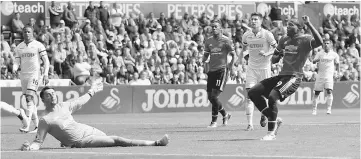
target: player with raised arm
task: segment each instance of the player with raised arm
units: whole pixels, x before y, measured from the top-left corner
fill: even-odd
[[[257,84],[249,90],[248,95],[259,111],[267,117],[268,121],[268,133],[260,140],[275,140],[278,130],[282,123],[282,119],[278,117],[278,113],[277,102],[285,100],[286,98],[294,93],[300,85],[303,75],[303,67],[312,49],[321,46],[323,43],[322,39],[320,35],[311,23],[308,16],[303,16],[302,19],[311,31],[313,36],[303,34],[300,30],[304,27],[297,21],[293,20],[289,22],[287,29],[287,36],[281,38],[272,58],[272,63],[278,63],[283,56],[283,66],[279,75],[264,80]],[[268,105],[267,107],[266,97],[268,100]]]
[[[124,147],[131,146],[166,146],[169,141],[168,135],[166,135],[161,139],[156,141],[138,140],[128,139],[117,136],[108,136],[103,132],[93,127],[76,122],[71,114],[78,110],[93,97],[95,93],[103,90],[103,83],[99,80],[95,80],[91,85],[90,90],[84,95],[71,102],[59,102],[54,89],[49,87],[43,88],[40,94],[41,99],[45,106],[45,115],[40,119],[39,126],[35,139],[31,144],[27,141],[21,146],[21,150],[26,151],[32,151],[40,149],[48,133],[61,142],[61,146],[75,148],[105,147],[109,147],[120,146]]]
[[[34,102],[34,95],[36,98],[36,93],[40,83],[40,79],[44,79],[42,81],[45,85],[49,82],[48,77],[49,65],[50,65],[45,46],[34,38],[34,29],[30,26],[25,26],[23,29],[23,33],[24,41],[19,44],[15,49],[16,61],[17,65],[20,65],[21,71],[20,77],[23,95],[25,95],[27,106],[27,108],[24,108],[27,116],[33,120],[35,127],[34,131],[29,133],[36,133],[39,121],[37,113],[37,108]],[[28,120],[28,124],[19,130],[22,132],[29,132],[29,129],[31,120]],[[44,72],[41,72],[40,70],[41,60],[44,65]]]
[[[331,114],[331,110],[333,99],[333,93],[332,93],[334,82],[333,76],[335,71],[335,65],[337,66],[336,69],[338,73],[340,70],[339,59],[339,55],[335,52],[332,49],[332,41],[328,39],[327,39],[325,40],[324,41],[324,51],[320,51],[319,53],[315,55],[315,57],[313,61],[314,63],[318,63],[318,72],[315,83],[314,88],[315,93],[313,99],[313,109],[312,113],[313,115],[317,115],[317,111],[318,99],[319,95],[324,89],[326,90],[326,94],[327,114]]]
[[[271,78],[271,58],[275,48],[276,48],[277,44],[276,40],[271,32],[267,30],[262,28],[262,23],[263,17],[261,13],[251,13],[251,30],[249,30],[243,35],[242,40],[242,46],[243,44],[242,50],[236,63],[236,65],[242,64],[243,56],[244,51],[248,50],[248,65],[246,71],[246,82],[245,86],[247,91],[259,82],[267,78]],[[249,97],[247,97],[245,111],[247,117],[248,125],[245,131],[250,131],[254,129],[253,124],[253,118],[254,106],[252,102]],[[263,128],[266,124],[266,117],[262,114],[260,123]]]
[[[223,35],[220,23],[214,22],[212,25],[213,32],[213,36],[209,38],[205,42],[205,53],[202,61],[205,62],[210,56],[209,65],[209,70],[207,74],[208,75],[207,84],[207,92],[208,98],[212,105],[212,121],[208,127],[213,128],[217,127],[217,123],[218,113],[221,113],[223,117],[223,126],[226,126],[228,121],[232,114],[227,113],[223,107],[221,102],[218,99],[226,84],[230,72],[230,77],[233,78],[235,77],[235,73],[233,71],[234,67],[233,66],[234,64],[235,54],[233,50],[232,43],[231,39]],[[232,56],[231,62],[227,65],[227,57],[230,53]]]
[[[17,109],[7,103],[0,101],[0,107],[2,111],[5,111],[18,117],[21,121],[23,125],[23,126],[27,126],[28,122],[29,119],[27,117],[24,110],[22,109]]]

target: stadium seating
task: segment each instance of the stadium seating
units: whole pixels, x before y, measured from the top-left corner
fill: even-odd
[[[13,33],[13,42],[17,45],[23,40],[22,35],[19,33]]]
[[[8,42],[10,45],[12,41],[11,29],[10,27],[6,25],[2,25],[1,28],[1,33],[3,34],[4,38],[4,40]]]

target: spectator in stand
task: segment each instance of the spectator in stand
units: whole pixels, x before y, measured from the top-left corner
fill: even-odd
[[[109,85],[116,85],[117,81],[117,78],[115,73],[116,71],[112,64],[111,63],[107,63],[109,64],[104,68],[103,75],[103,82]]]
[[[142,34],[146,32],[147,26],[146,27],[147,23],[147,20],[145,18],[143,13],[140,13],[137,19],[135,19],[136,25],[138,26],[139,30],[139,34]],[[149,28],[148,31],[149,33]]]
[[[207,21],[209,21],[209,19],[204,11],[199,18],[198,21],[200,26],[203,28],[207,26]]]
[[[98,12],[99,16],[98,14],[99,19],[101,22],[102,26],[105,30],[108,29],[109,29],[109,21],[110,15],[107,8],[104,7],[103,2],[104,1],[100,1],[100,6],[98,8]]]
[[[350,81],[350,72],[348,71],[344,71],[343,75],[340,79],[340,81]]]
[[[8,69],[6,65],[1,65],[1,80],[9,80],[13,79],[13,78],[12,74],[8,71]]]
[[[153,40],[158,39],[158,34],[160,36],[161,40],[161,41],[165,41],[165,35],[162,31],[162,26],[161,25],[157,25],[157,30],[153,32],[152,37]]]
[[[156,50],[160,50],[164,47],[162,46],[166,46],[166,44],[165,44],[161,35],[162,34],[158,34],[155,40],[154,41],[155,48]],[[168,49],[164,49],[167,50],[168,52]]]
[[[136,72],[131,73],[134,74],[130,76],[131,81],[130,79],[129,84],[130,85],[137,85],[137,82],[139,78],[139,74]]]
[[[173,11],[170,16],[167,21],[168,21],[169,25],[170,25],[174,28],[178,27],[179,23],[175,16],[175,14]]]
[[[63,12],[61,7],[55,4],[55,1],[51,1],[51,4],[48,9],[49,11],[50,20],[50,24],[51,28],[56,28],[60,24],[60,20],[61,20],[63,16],[63,15],[62,11]]]
[[[126,30],[128,34],[126,35],[128,35],[130,39],[132,39],[136,36],[137,36],[139,30],[137,29],[139,29],[134,20],[132,19],[127,20],[129,21],[129,25],[127,27],[126,25]]]
[[[33,28],[34,32],[34,37],[37,37],[38,35],[35,31],[39,30],[38,26],[36,24],[36,20],[33,18],[29,18],[29,24],[28,22],[27,26],[31,26]]]
[[[355,46],[356,46],[355,39],[354,42],[353,40],[348,48],[347,52],[348,56],[356,59],[360,58],[360,55],[358,51]]]
[[[271,20],[273,23],[277,23],[278,26],[282,25],[282,8],[280,8],[280,1],[275,1],[277,2],[273,5],[272,6],[271,10],[270,11],[269,16]]]
[[[84,44],[81,37],[79,33],[75,33],[73,37],[73,40],[72,40],[74,48],[75,48],[76,51],[77,49],[78,54],[82,56],[86,59],[87,59],[87,56]]]
[[[157,21],[157,19],[155,19],[154,14],[153,12],[150,12],[149,15],[146,26],[149,30],[151,34],[157,30],[157,26],[159,25]]]
[[[164,33],[165,39],[166,43],[167,42],[171,40],[173,40],[174,42],[175,38],[174,32],[172,26],[168,24],[167,26],[166,24],[166,28]]]
[[[97,21],[99,20],[99,14],[100,16],[98,8],[93,5],[93,1],[89,1],[89,5],[86,9],[84,13],[84,17],[90,20],[92,28],[93,27],[97,25]]]
[[[268,17],[269,13],[267,10],[263,18],[262,24],[262,28],[263,28],[267,30],[271,30],[272,26],[272,22],[269,16]]]
[[[40,42],[45,46],[46,50],[46,51],[50,52],[50,44],[51,42],[48,38],[47,40],[46,34],[42,33],[38,36],[37,40]]]
[[[132,85],[151,85],[151,83],[148,77],[148,72],[146,71],[141,71],[140,74],[140,78],[136,81],[137,82]]]
[[[166,29],[166,25],[167,27],[168,22],[165,16],[165,13],[163,12],[160,13],[160,18],[156,21],[158,21],[158,25],[159,23],[162,27],[162,31],[163,33]]]
[[[6,52],[10,52],[11,50],[9,43],[4,39],[4,35],[2,34],[1,33],[0,38],[1,49]]]
[[[64,10],[63,18],[65,23],[65,26],[70,27],[68,28],[73,29],[76,23],[77,25],[78,21],[77,17],[75,13],[75,9],[73,7],[73,2],[69,1],[68,4],[68,5]]]
[[[124,13],[122,11],[117,4],[118,3],[113,3],[112,7],[110,11],[110,17],[111,21],[110,19],[112,25],[113,25],[117,28],[119,28],[122,22],[122,18]]]
[[[350,16],[347,16],[347,18],[346,22],[344,26],[344,32],[346,36],[350,36],[352,34],[355,27],[353,26],[352,25],[351,21]]]
[[[77,59],[72,71],[74,75],[74,83],[77,85],[83,85],[85,84],[87,79],[90,77],[90,73],[91,67],[89,63],[84,61],[83,55],[79,54],[78,53]]]
[[[59,27],[54,30],[59,33],[60,33],[63,39],[65,39],[65,35],[68,34],[72,33],[71,32],[70,28],[66,26],[64,20],[61,20],[60,23]]]
[[[218,14],[215,14],[212,20],[211,19],[211,23],[217,22],[221,22],[220,21]],[[207,26],[210,26],[208,23]]]
[[[64,43],[61,42],[57,44],[57,48],[54,53],[52,60],[54,61],[50,62],[54,65],[54,69],[57,74],[62,78],[63,78],[62,75],[63,74],[62,65],[65,61],[67,56],[67,54],[64,48]]]
[[[119,72],[117,72],[117,85],[126,84],[128,84],[130,79],[130,75],[127,71],[125,67],[125,66],[121,67],[119,70]]]
[[[273,29],[271,31],[277,42],[281,39],[281,37],[285,36],[286,35],[286,31],[282,25],[283,24],[278,21],[274,21],[276,22],[273,22]]]
[[[77,60],[76,58],[76,54],[75,51],[71,51],[71,53],[67,56],[66,60],[62,63],[62,75],[61,75],[63,79],[70,79],[74,81],[74,72],[72,71]]]
[[[182,31],[187,32],[192,24],[192,21],[189,16],[187,12],[185,13],[184,14],[183,18],[180,22],[180,27],[184,30]]]
[[[228,27],[231,23],[227,15],[225,14],[223,14],[221,19],[220,22],[221,20],[221,25],[224,26],[227,24]]]
[[[333,22],[332,21],[331,15],[329,14],[325,17],[327,18],[323,21],[322,25],[324,32],[322,33],[334,32],[336,29],[336,27],[335,27]]]
[[[34,31],[36,35],[40,35],[43,31],[44,30],[46,30],[45,25],[44,19],[43,21],[42,19],[40,20],[38,25],[35,24],[34,27],[35,30]]]
[[[49,78],[50,79],[59,79],[59,77],[54,71],[54,66],[50,65],[49,68],[49,76],[48,74]]]
[[[200,29],[198,22],[198,20],[196,19],[192,21],[192,25],[189,27],[190,33],[190,34],[192,37],[196,35],[198,32],[199,34],[199,27]]]
[[[23,23],[20,19],[20,13],[18,12],[15,13],[15,18],[13,18],[12,23],[12,32],[17,33],[22,33],[22,29],[24,28],[24,24]]]

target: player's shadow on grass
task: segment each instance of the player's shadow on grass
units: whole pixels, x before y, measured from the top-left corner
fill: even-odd
[[[213,139],[209,140],[199,140],[197,141],[211,142],[227,141],[247,141],[260,140],[258,139]]]

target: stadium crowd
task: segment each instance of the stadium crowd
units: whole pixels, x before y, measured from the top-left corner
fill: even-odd
[[[241,41],[243,34],[248,28],[250,13],[241,18],[238,14],[235,20],[230,20],[224,15],[217,15],[208,18],[204,12],[200,17],[186,13],[181,20],[175,19],[174,13],[168,18],[164,13],[160,13],[160,18],[156,19],[154,13],[142,14],[125,14],[115,9],[117,4],[107,10],[100,1],[100,6],[95,6],[91,0],[88,7],[84,13],[85,21],[77,20],[72,2],[63,10],[53,2],[48,9],[50,17],[50,26],[46,26],[43,20],[37,22],[32,17],[28,22],[20,20],[20,13],[16,13],[11,26],[13,33],[20,33],[25,24],[34,27],[34,35],[37,40],[43,43],[46,47],[51,64],[49,72],[49,79],[71,79],[77,85],[84,85],[90,76],[102,76],[106,84],[115,85],[125,84],[136,85],[165,84],[206,84],[207,74],[207,65],[201,61],[204,54],[203,41],[212,35],[211,23],[218,20],[223,28],[225,36],[232,38],[235,51],[238,56],[242,48]],[[323,22],[319,30],[323,38],[332,40],[335,52],[340,56],[340,71],[335,77],[336,81],[360,81],[360,20],[358,14],[349,16],[328,16]],[[1,79],[19,79],[19,73],[16,66],[13,52],[17,42],[7,43],[1,34]],[[265,14],[262,27],[272,31],[277,41],[286,34],[287,21],[297,17],[286,16],[279,23],[271,10],[270,14]],[[304,81],[315,81],[317,65],[312,63],[312,57],[322,49],[317,47],[313,52],[304,68]],[[229,79],[228,83],[245,83],[246,60],[243,64],[238,67],[236,80]],[[282,63],[272,65],[272,75],[277,75],[281,68]],[[311,33],[305,26],[303,31],[306,35]]]

